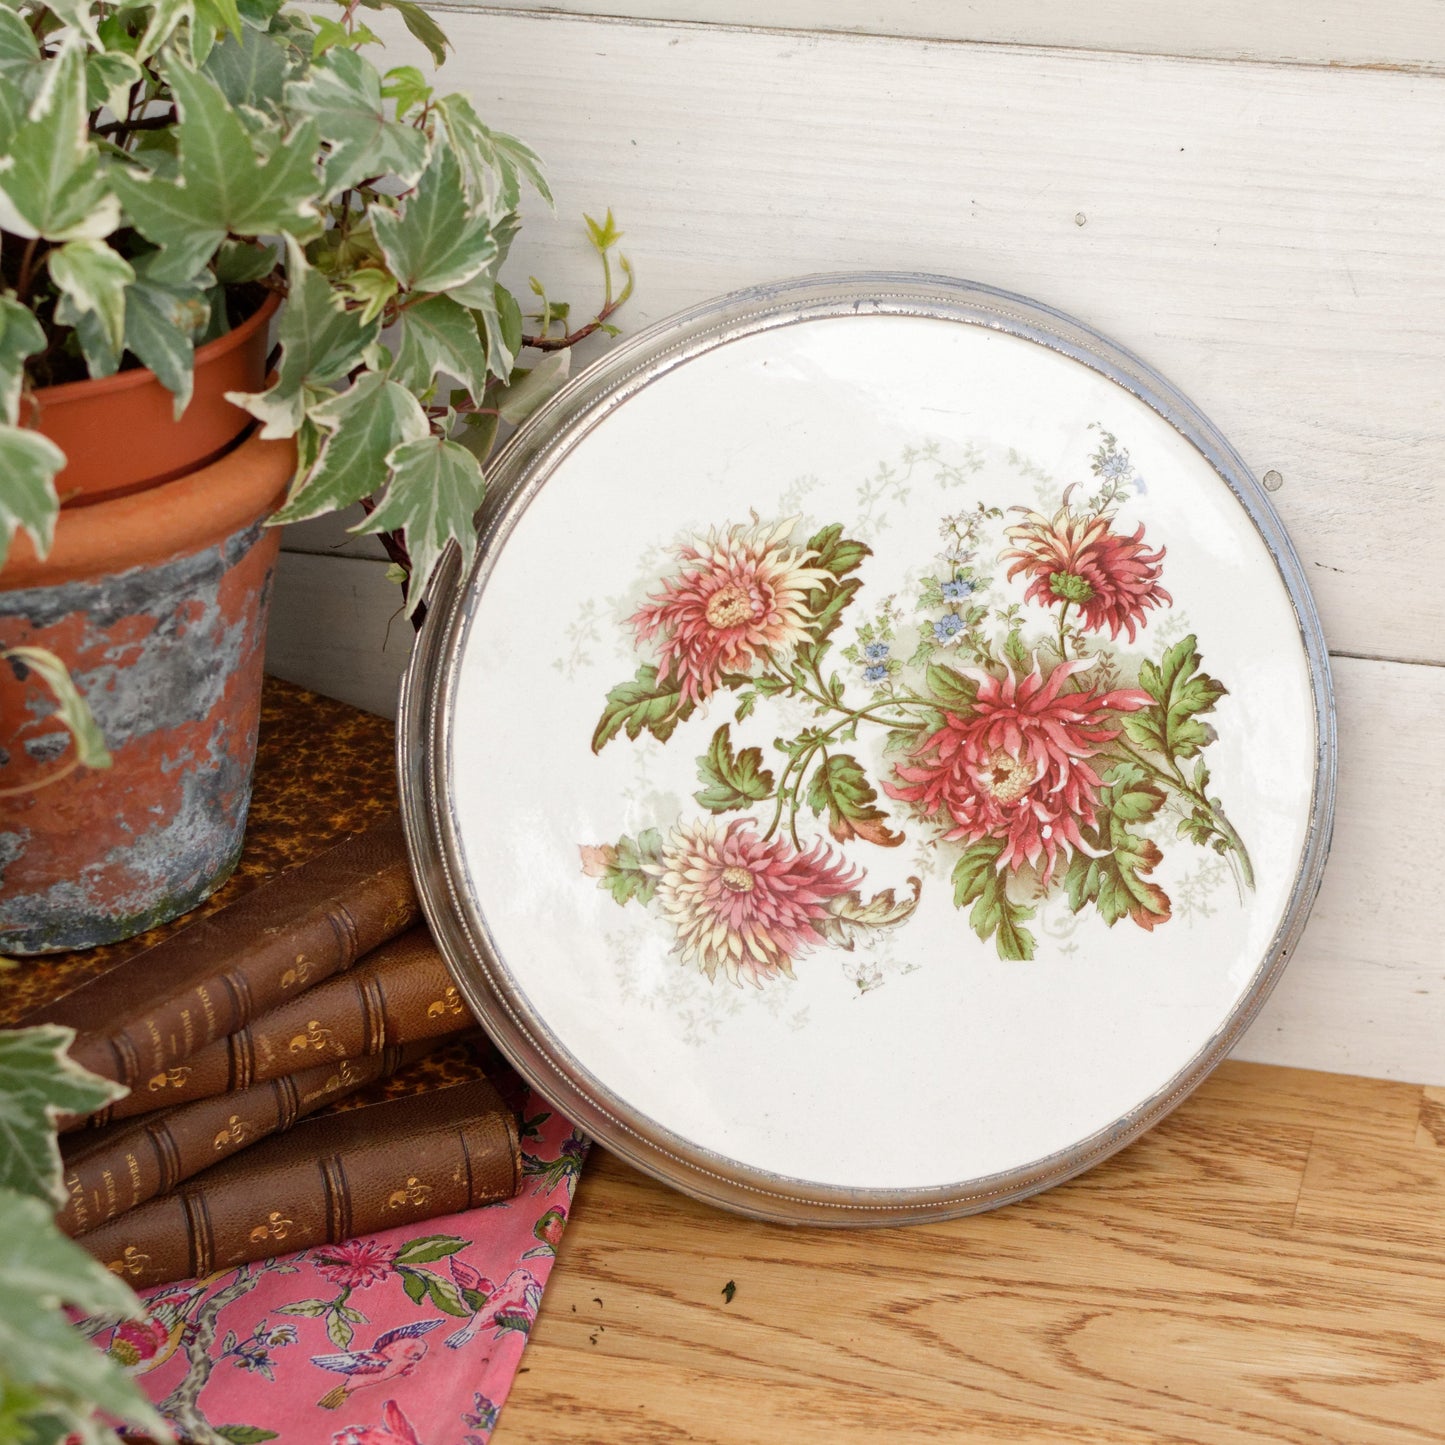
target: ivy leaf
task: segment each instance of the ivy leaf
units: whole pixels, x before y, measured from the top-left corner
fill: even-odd
[[[521,142],[510,136],[492,130],[483,123],[466,95],[454,94],[437,98],[435,105],[451,145],[462,161],[474,199],[491,207],[494,214],[514,210],[520,198],[520,176],[525,175],[549,206],[555,205],[537,156]]]
[[[911,896],[898,897],[892,888],[883,889],[867,902],[863,902],[859,890],[852,890],[828,901],[826,915],[813,921],[814,929],[831,945],[852,951],[858,941],[873,932],[898,925],[910,917],[916,909],[921,895],[922,880],[911,876],[907,881],[912,890]]]
[[[386,459],[393,473],[384,498],[370,516],[350,530],[363,533],[403,530],[412,566],[406,597],[407,615],[414,612],[443,550],[453,540],[460,546],[464,569],[475,550],[474,514],[484,498],[485,482],[478,460],[463,446],[440,437],[428,436],[399,444]]]
[[[855,837],[882,847],[893,847],[903,843],[903,835],[887,828],[887,815],[876,806],[877,792],[869,782],[860,764],[850,755],[838,753],[828,756],[814,772],[808,789],[807,801],[816,816],[827,809],[830,835],[841,844]]]
[[[112,51],[90,53],[86,59],[87,109],[92,111],[107,106],[114,115],[126,115],[131,87],[143,79],[143,71],[134,59],[124,53]]]
[[[381,97],[393,101],[398,121],[411,110],[426,105],[433,97],[433,89],[418,68],[408,65],[391,68],[385,72],[381,89]],[[442,101],[436,102],[439,110]]]
[[[498,246],[483,211],[469,207],[459,162],[447,146],[438,146],[401,213],[376,209],[373,219],[373,230],[389,267],[404,289],[430,292],[454,290],[484,271],[498,256]]]
[[[482,273],[464,288],[453,288],[452,296],[475,312],[486,348],[488,370],[504,383],[509,380],[522,339],[522,319],[519,305],[509,291],[491,279],[491,272]]]
[[[367,350],[380,334],[379,321],[363,322],[355,312],[348,312],[326,278],[309,265],[298,243],[290,235],[286,239],[289,294],[278,328],[281,355],[275,384],[262,394],[227,393],[227,398],[264,422],[261,435],[266,438],[294,436],[315,396],[308,396],[334,383],[362,361]]]
[[[248,107],[279,116],[290,71],[287,49],[264,31],[242,25],[237,33],[229,34],[211,49],[202,68],[233,107]]]
[[[466,1246],[467,1241],[457,1236],[441,1234],[434,1234],[410,1239],[397,1253],[396,1259],[401,1263],[416,1264],[432,1262],[455,1254]]]
[[[0,7],[0,79],[5,83],[4,88],[14,87],[18,90],[31,78],[40,79],[41,52],[35,36],[21,16],[9,8]],[[86,8],[88,18],[89,7],[87,3]]]
[[[655,875],[647,871],[644,865],[657,865],[661,862],[663,843],[658,829],[646,829],[635,840],[624,835],[616,845],[584,845],[580,847],[584,875],[597,878],[599,887],[609,892],[620,906],[635,898],[644,906],[651,902],[656,890],[658,881]]]
[[[601,224],[589,215],[584,214],[584,220],[590,240],[599,255],[605,253],[623,238],[623,234],[617,227],[610,206],[604,220]],[[841,534],[841,526],[835,529]]]
[[[705,787],[694,795],[699,804],[714,814],[745,808],[773,796],[776,785],[774,775],[764,767],[761,750],[756,747],[744,748],[735,755],[731,744],[729,724],[724,723],[714,734],[706,754],[698,758],[698,774]]]
[[[75,325],[82,316],[89,314],[95,317],[113,358],[108,369],[99,372],[92,364],[91,376],[109,374],[117,368],[124,345],[126,312],[126,287],[135,280],[135,272],[128,262],[103,241],[92,239],[72,240],[48,253],[47,266],[52,280],[60,293],[55,320],[64,325]]]
[[[1155,842],[1134,832],[1130,827],[1154,818],[1165,803],[1165,795],[1136,763],[1119,763],[1107,773],[1099,796],[1098,831],[1102,845],[1109,850],[1097,859],[1076,851],[1064,879],[1071,909],[1077,914],[1092,901],[1110,928],[1127,915],[1141,928],[1151,931],[1171,917],[1171,901],[1159,885],[1146,877],[1163,859]]]
[[[474,314],[449,296],[437,295],[404,307],[398,317],[399,342],[392,374],[400,384],[421,395],[432,390],[438,372],[443,371],[463,382],[473,398],[480,398],[486,390],[487,363]]]
[[[0,1356],[3,1360],[7,1395],[17,1386],[30,1388],[39,1397],[33,1415],[51,1417],[64,1411],[66,1427],[88,1420],[92,1408],[99,1407],[165,1440],[174,1438],[159,1415],[116,1362],[96,1349],[59,1311],[62,1303],[92,1313],[141,1318],[145,1312],[133,1293],[82,1248],[60,1234],[45,1203],[0,1188]]]
[[[178,420],[190,402],[193,386],[194,341],[210,312],[204,288],[198,283],[165,283],[151,279],[147,259],[136,263],[137,279],[125,292],[125,347],[159,378],[174,397],[174,415]]]
[[[956,864],[952,876],[955,906],[961,908],[971,903],[970,924],[982,941],[994,937],[998,956],[1003,960],[1023,961],[1033,959],[1035,939],[1022,924],[1033,917],[1034,909],[1014,903],[1008,896],[1005,877],[997,865],[1004,846],[1002,840],[985,838],[965,851]]]
[[[120,205],[107,184],[97,154],[89,144],[84,41],[73,31],[64,39],[57,57],[45,67],[46,77],[25,120],[16,127],[0,163],[0,229],[21,237],[62,241],[105,238],[120,224]]]
[[[428,49],[436,66],[442,65],[446,57],[446,50],[450,43],[445,34],[428,13],[412,0],[361,0],[361,4],[368,9],[394,9],[399,13],[408,31]]]
[[[1192,633],[1166,652],[1158,665],[1146,660],[1139,668],[1139,684],[1154,700],[1154,705],[1122,716],[1129,739],[1173,759],[1195,756],[1217,736],[1212,727],[1198,719],[1214,709],[1216,702],[1228,692],[1220,682],[1199,670],[1200,660],[1196,637]]]
[[[24,364],[28,357],[42,351],[46,344],[44,330],[30,309],[11,296],[0,295],[0,423],[13,424],[18,421],[20,399],[24,376]]]
[[[424,131],[391,120],[386,113],[380,78],[375,68],[352,49],[336,49],[310,68],[304,80],[285,86],[286,105],[300,113],[315,118],[331,149],[324,164],[325,196],[332,197],[363,179],[388,174],[395,175],[405,189],[415,185],[427,164],[428,140]]]
[[[429,434],[429,422],[413,395],[405,388],[373,371],[363,374],[351,388],[310,411],[310,419],[328,433],[315,465],[305,474],[282,509],[271,518],[272,526],[306,520],[350,505],[381,490],[389,474],[387,457],[400,443],[422,439]]]
[[[548,353],[536,366],[524,371],[514,371],[512,384],[498,394],[497,403],[501,418],[512,425],[520,425],[557,392],[565,384],[570,372],[571,349]]]
[[[309,232],[321,219],[315,203],[322,188],[315,163],[319,140],[315,122],[307,118],[264,157],[259,154],[231,104],[211,77],[175,62],[166,71],[179,107],[179,173],[174,181],[119,166],[111,171],[113,182],[135,227],[165,253],[154,273],[159,280],[192,279],[228,234],[243,236]]]
[[[267,276],[275,267],[278,253],[275,245],[265,245],[228,238],[221,246],[214,259],[213,268],[216,280],[223,286],[238,286]]]
[[[65,1202],[60,1158],[55,1136],[56,1119],[63,1113],[86,1115],[123,1096],[129,1091],[84,1069],[70,1060],[66,1052],[74,1038],[74,1031],[54,1024],[0,1032],[0,1155],[0,1187],[30,1195],[59,1207]]]
[[[971,712],[975,703],[979,686],[978,682],[961,674],[953,668],[939,663],[929,663],[926,673],[926,684],[929,694],[946,711],[957,715]]]
[[[0,655],[12,662],[22,664],[37,676],[51,692],[57,704],[53,717],[71,733],[76,761],[84,768],[105,768],[111,766],[112,759],[91,709],[79,691],[65,664],[49,649],[31,646],[16,646],[4,650]]]
[[[644,730],[664,743],[671,736],[678,723],[690,717],[694,709],[692,701],[683,699],[680,684],[667,679],[659,679],[657,669],[653,664],[641,664],[633,680],[615,686],[607,695],[607,702],[591,742],[594,754],[625,729],[628,738],[635,741]]]
[[[38,556],[43,558],[50,550],[59,503],[53,478],[65,463],[65,455],[53,442],[34,431],[0,423],[0,476],[5,480],[0,492],[0,567],[4,563],[16,530],[23,528],[29,533]]]

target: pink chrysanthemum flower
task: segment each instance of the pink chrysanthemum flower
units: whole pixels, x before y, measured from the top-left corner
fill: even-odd
[[[810,591],[833,575],[809,564],[815,554],[788,543],[797,518],[780,522],[737,525],[684,546],[677,551],[684,568],[631,617],[639,643],[659,635],[659,672],[680,684],[683,699],[695,703],[709,696],[726,673],[748,673],[763,654],[785,657],[805,638],[811,617],[805,599]]]
[[[923,739],[913,750],[914,761],[894,767],[899,784],[884,784],[889,796],[914,804],[926,816],[942,815],[946,838],[972,844],[989,837],[1004,841],[998,864],[1016,871],[1026,863],[1036,867],[1046,885],[1064,848],[1098,856],[1081,835],[1081,827],[1094,825],[1100,777],[1089,760],[1121,732],[1111,713],[1132,712],[1151,703],[1149,695],[1135,688],[1105,693],[1060,693],[1066,679],[1094,665],[1093,659],[1059,664],[1045,680],[1036,661],[1031,673],[1020,681],[1011,672],[1004,680],[980,669],[957,669],[978,683],[978,695],[968,716],[946,713],[944,725]]]
[[[1062,602],[1073,604],[1084,629],[1094,632],[1107,628],[1114,639],[1124,630],[1132,643],[1146,609],[1172,603],[1171,595],[1158,585],[1165,548],[1150,552],[1143,542],[1143,523],[1130,538],[1111,531],[1108,516],[1078,516],[1065,504],[1050,521],[1038,512],[1029,512],[1023,523],[1007,528],[1006,535],[1020,546],[1005,552],[1000,560],[1014,560],[1007,577],[1026,571],[1032,577],[1025,596],[1049,608]]]
[[[365,1288],[387,1277],[394,1270],[397,1250],[370,1239],[362,1239],[326,1246],[314,1252],[312,1259],[319,1273],[333,1283],[348,1289]]]
[[[780,974],[793,975],[792,962],[804,950],[823,941],[813,922],[826,915],[828,901],[856,887],[862,877],[820,841],[801,854],[779,837],[766,842],[747,819],[736,819],[724,828],[713,820],[679,824],[669,837],[659,862],[642,866],[658,880],[656,903],[677,929],[676,952],[712,980],[720,969],[737,986],[746,978],[756,986]]]

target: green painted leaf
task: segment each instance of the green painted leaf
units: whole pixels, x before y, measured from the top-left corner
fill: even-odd
[[[354,1337],[354,1326],[338,1311],[331,1311],[326,1318],[326,1330],[329,1340],[339,1349],[347,1349]]]
[[[63,325],[75,325],[83,315],[93,314],[117,362],[124,346],[126,314],[126,289],[135,278],[133,266],[104,242],[92,239],[81,239],[68,242],[48,252],[47,265],[52,280],[60,294],[56,309],[56,320]]]
[[[975,703],[979,686],[978,682],[961,674],[951,667],[937,663],[929,663],[926,673],[926,684],[929,694],[945,710],[954,714],[965,714],[971,711]]]
[[[882,929],[895,927],[906,921],[916,910],[921,894],[922,880],[915,876],[907,880],[911,893],[900,897],[892,887],[881,890],[865,903],[859,890],[853,890],[828,900],[824,916],[813,920],[813,928],[831,945],[852,952],[857,944]]]
[[[1014,903],[1007,895],[1007,879],[997,865],[1004,846],[1000,839],[986,838],[970,846],[957,861],[952,876],[955,906],[961,908],[971,903],[970,924],[981,940],[993,938],[1000,959],[1017,961],[1030,960],[1034,957],[1034,937],[1022,924],[1033,917],[1034,909]]]
[[[502,418],[512,425],[520,425],[565,385],[569,375],[572,352],[567,349],[546,354],[536,365],[525,372],[513,372],[513,382],[498,394],[497,405]]]
[[[486,270],[497,259],[498,249],[482,209],[469,207],[460,166],[454,154],[446,146],[438,146],[401,213],[378,210],[373,215],[373,231],[391,270],[406,290],[425,291],[452,291]]]
[[[876,806],[877,794],[858,761],[845,753],[833,753],[813,773],[807,793],[807,802],[816,815],[827,810],[830,835],[842,843],[857,837],[881,847],[893,847],[903,843],[903,835],[887,828],[888,816]]]
[[[656,666],[642,663],[633,679],[615,687],[608,693],[606,705],[592,739],[592,752],[597,753],[622,730],[634,742],[644,730],[665,743],[679,723],[691,716],[695,704],[682,698],[680,685],[668,679],[659,679]]]
[[[313,1298],[278,1306],[277,1312],[284,1315],[317,1318],[327,1313],[331,1306],[331,1301]]]
[[[88,143],[84,42],[73,31],[62,43],[56,59],[47,64],[45,80],[25,120],[16,127],[0,164],[0,230],[26,238],[42,237],[54,241],[105,238],[120,224],[120,207],[101,170],[98,156]]]
[[[342,377],[359,364],[381,330],[377,321],[363,322],[356,312],[348,312],[326,278],[309,265],[295,239],[287,237],[288,305],[282,310],[278,331],[281,352],[276,381],[266,392],[254,394],[228,393],[226,397],[264,422],[261,436],[269,438],[294,435],[316,393]]]
[[[462,1318],[469,1318],[472,1312],[463,1301],[455,1285],[449,1280],[427,1271],[425,1275],[428,1293],[433,1303],[447,1314]]]
[[[65,1201],[55,1130],[56,1117],[62,1113],[89,1114],[128,1092],[123,1087],[94,1075],[72,1062],[66,1053],[74,1037],[74,1030],[51,1025],[0,1032],[0,1186],[60,1205]]]
[[[44,330],[30,309],[11,296],[0,295],[0,423],[14,425],[18,420],[20,399],[24,376],[24,362],[31,356],[43,350],[46,344]]]
[[[314,466],[303,476],[283,508],[270,521],[276,525],[305,520],[343,508],[381,491],[389,476],[388,455],[399,444],[428,436],[429,424],[414,396],[405,388],[373,371],[363,374],[351,388],[310,411],[310,419],[328,433]]]
[[[402,1263],[415,1264],[432,1262],[452,1255],[466,1247],[467,1241],[461,1237],[442,1234],[433,1234],[409,1240],[397,1253],[397,1260]]]
[[[265,157],[258,155],[247,132],[230,103],[210,76],[173,63],[167,70],[179,107],[180,162],[177,179],[169,180],[118,167],[112,171],[113,183],[130,217],[142,234],[164,251],[163,261],[153,272],[157,279],[189,281],[206,262],[228,233],[244,236],[305,233],[320,221],[316,203],[322,188],[316,165],[319,141],[315,122],[307,118]]]
[[[706,754],[698,758],[698,774],[705,787],[694,795],[699,804],[714,814],[746,808],[773,796],[776,786],[774,775],[764,767],[761,749],[749,746],[734,755],[729,725],[724,723],[714,734]]]
[[[1228,690],[1215,679],[1199,670],[1200,662],[1196,638],[1192,633],[1166,652],[1158,665],[1146,660],[1139,669],[1139,684],[1154,700],[1154,705],[1123,716],[1124,728],[1131,741],[1175,759],[1195,756],[1217,736],[1212,727],[1198,719],[1212,710]]]
[[[402,443],[387,458],[393,474],[384,498],[367,520],[350,530],[361,532],[403,530],[412,565],[406,600],[408,614],[413,613],[444,550],[453,540],[461,549],[464,569],[475,548],[474,514],[484,498],[485,482],[478,460],[464,447],[445,439],[431,436]]]
[[[285,90],[286,104],[301,114],[314,117],[331,149],[324,164],[325,192],[330,197],[366,178],[393,175],[407,188],[415,184],[426,166],[429,142],[424,131],[391,120],[386,112],[379,75],[371,64],[351,49],[336,49],[312,66],[303,81],[290,83]]]
[[[44,557],[50,550],[59,502],[54,486],[54,477],[65,462],[64,454],[53,442],[37,433],[4,423],[0,428],[0,476],[5,480],[0,489],[0,566],[4,563],[16,531],[22,528],[28,532],[39,556]]]
[[[1130,827],[1153,819],[1165,804],[1165,794],[1136,763],[1117,763],[1104,777],[1099,796],[1097,831],[1103,855],[1095,858],[1076,851],[1064,880],[1071,909],[1076,913],[1092,902],[1110,928],[1126,916],[1148,931],[1171,917],[1171,902],[1160,885],[1147,877],[1163,859],[1155,842],[1134,832]]]
[[[645,865],[660,865],[663,845],[661,833],[656,829],[646,829],[635,840],[626,836],[621,837],[616,845],[585,846],[580,847],[584,875],[598,878],[598,887],[609,892],[620,906],[635,898],[644,906],[650,903],[656,891],[658,879]]]
[[[864,543],[843,537],[843,526],[835,524],[822,529],[809,538],[806,544],[807,550],[816,555],[810,565],[830,571],[837,577],[841,577],[856,569],[872,552]]]
[[[415,1303],[420,1304],[428,1294],[425,1276],[421,1272],[416,1270],[403,1268],[398,1271],[402,1275],[404,1292]]]
[[[228,1424],[210,1427],[214,1432],[231,1445],[262,1445],[266,1441],[279,1438],[278,1433],[256,1426],[241,1424]]]
[[[438,373],[443,371],[462,382],[474,399],[485,394],[488,367],[475,316],[464,306],[446,296],[437,295],[404,307],[398,317],[399,342],[392,374],[404,386],[421,395],[431,391]]]

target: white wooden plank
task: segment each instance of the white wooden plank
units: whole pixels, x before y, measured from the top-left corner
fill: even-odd
[[[265,665],[269,673],[386,717],[395,717],[398,683],[410,653],[414,629],[400,612],[401,594],[396,585],[385,580],[386,562],[285,552],[280,556],[274,582]]]
[[[1445,67],[1445,9],[1435,0],[1400,0],[1388,7],[1364,6],[1353,0],[1260,4],[1253,0],[1215,0],[1204,6],[1145,0],[1032,0],[1027,5],[1007,0],[823,0],[564,0],[557,4],[537,4],[535,0],[493,0],[483,7],[437,0],[432,8],[524,11],[794,30],[843,32],[926,39],[1088,49],[1177,56],[1431,70]]]
[[[1445,961],[1439,949],[1439,898],[1425,881],[1445,873],[1445,841],[1438,822],[1445,814],[1445,772],[1429,763],[1439,751],[1441,717],[1445,717],[1445,668],[1339,658],[1335,663],[1340,719],[1340,793],[1333,850],[1322,891],[1303,941],[1277,990],[1236,1051],[1238,1058],[1426,1083],[1445,1083]],[[283,558],[273,607],[267,669],[317,690],[391,716],[412,637],[408,624],[394,616],[398,595],[378,562],[291,555]]]
[[[1036,297],[1084,319],[1151,361],[1219,423],[1258,474],[1275,468],[1285,480],[1275,500],[1307,565],[1334,649],[1366,656],[1445,661],[1445,587],[1438,562],[1445,512],[1438,460],[1445,448],[1445,78],[1018,49],[456,12],[446,18],[459,55],[442,76],[473,92],[485,118],[530,140],[547,160],[560,207],[556,220],[536,206],[520,238],[508,276],[522,293],[532,273],[581,311],[599,292],[578,213],[615,207],[639,276],[639,293],[620,318],[631,330],[727,289],[792,274],[879,267],[959,274]]]

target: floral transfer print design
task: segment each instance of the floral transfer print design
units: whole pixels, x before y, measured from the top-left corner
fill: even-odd
[[[1003,959],[1032,959],[1037,941],[1026,925],[1051,900],[1151,931],[1171,919],[1172,902],[1153,875],[1169,845],[1208,847],[1232,866],[1241,891],[1254,885],[1249,853],[1210,788],[1204,752],[1217,736],[1207,718],[1227,689],[1205,671],[1194,634],[1153,655],[1133,650],[1151,619],[1169,615],[1174,600],[1162,584],[1167,551],[1119,516],[1140,484],[1118,439],[1104,432],[1091,462],[1097,490],[1085,499],[1071,486],[1053,515],[979,505],[942,521],[943,549],[924,576],[912,617],[890,596],[873,617],[854,622],[855,641],[835,650],[834,635],[863,592],[858,571],[872,550],[837,524],[809,526],[799,517],[724,525],[677,548],[675,568],[630,619],[637,649],[650,659],[609,693],[591,744],[596,753],[622,734],[665,742],[726,691],[734,717],[718,726],[698,764],[700,812],[613,842],[580,844],[582,870],[623,905],[636,901],[672,929],[674,953],[709,979],[764,987],[818,947],[852,949],[863,936],[906,923],[918,903],[921,880],[865,898],[865,869],[841,845],[897,848],[911,831],[949,862],[954,903]],[[773,742],[774,757],[734,743],[731,729],[764,705],[805,706],[812,721]],[[865,729],[882,733],[884,772],[872,780],[852,748]]]
[[[484,1445],[495,1426],[538,1312],[587,1147],[570,1122],[529,1092],[522,1119],[530,1186],[512,1200],[431,1222],[427,1233],[398,1229],[157,1288],[145,1295],[150,1318],[141,1322],[83,1321],[95,1344],[128,1368],[184,1441],[254,1445],[273,1440],[300,1445]]]

